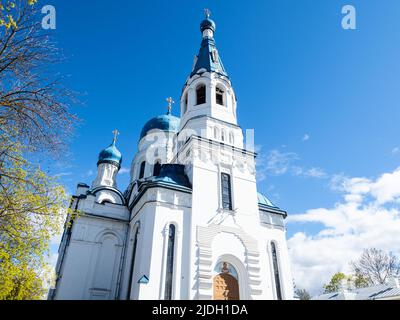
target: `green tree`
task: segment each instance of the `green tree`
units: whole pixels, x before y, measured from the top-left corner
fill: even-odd
[[[301,300],[309,300],[311,299],[311,295],[309,293],[306,289],[297,289],[296,288],[295,293],[299,298]]]
[[[18,27],[16,20],[16,16],[18,16],[17,11],[21,6],[18,6],[16,1],[10,0],[0,0],[0,27],[4,27],[5,29],[16,28]],[[27,7],[32,6],[38,2],[38,0],[21,0],[25,3],[22,4]]]
[[[17,141],[11,147],[6,135],[2,135],[0,141],[0,147],[2,151],[0,157],[0,168],[1,172],[0,179],[0,299],[39,299],[43,297],[43,281],[40,275],[46,266],[45,256],[48,251],[50,238],[59,232],[66,212],[67,200],[64,189],[37,167],[30,164],[22,155],[22,147]]]
[[[332,277],[329,283],[324,285],[323,287],[324,289],[324,293],[330,293],[337,292],[340,288],[342,282],[347,279],[347,277],[344,273],[338,272],[332,276]]]
[[[356,273],[352,278],[353,283],[356,288],[363,288],[368,286],[369,284],[369,282],[367,278],[361,274],[360,273]]]
[[[69,110],[71,102],[75,102],[73,93],[62,86],[62,78],[49,67],[60,60],[60,55],[50,38],[41,27],[40,13],[35,7],[36,0],[22,0],[14,1],[0,0],[0,299],[38,299],[44,297],[43,283],[49,279],[45,258],[48,251],[50,238],[60,230],[68,203],[63,187],[36,164],[58,156],[65,148],[65,143],[71,134],[77,119]]]

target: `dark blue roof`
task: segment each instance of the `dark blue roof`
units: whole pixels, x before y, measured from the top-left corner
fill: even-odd
[[[178,164],[164,164],[161,166],[160,175],[146,179],[146,181],[153,182],[160,182],[160,183],[191,188],[191,184],[184,170],[186,166]]]
[[[146,123],[143,128],[141,132],[140,139],[141,139],[146,136],[149,131],[156,129],[164,131],[173,132],[175,133],[179,131],[180,122],[180,118],[174,116],[170,114],[164,114],[166,115],[161,115],[153,118]]]
[[[190,77],[197,73],[200,69],[204,69],[209,72],[215,72],[228,77],[228,75],[225,70],[221,59],[216,48],[216,46],[214,38],[204,37],[201,43],[201,47],[197,56],[197,60],[195,65],[192,71]],[[209,19],[202,20],[200,27],[201,31],[207,29],[215,30],[215,22]]]
[[[114,163],[119,167],[121,166],[122,160],[122,155],[120,151],[117,148],[115,144],[115,140],[114,139],[110,146],[101,151],[99,155],[97,164],[104,163]]]

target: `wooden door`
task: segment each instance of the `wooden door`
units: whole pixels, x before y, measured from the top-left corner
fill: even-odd
[[[221,273],[214,277],[213,286],[214,296],[214,300],[239,300],[239,287],[237,279],[231,275],[227,273]]]

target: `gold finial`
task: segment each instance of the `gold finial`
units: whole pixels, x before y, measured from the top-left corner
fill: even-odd
[[[172,103],[173,104],[175,103],[172,98],[173,97],[169,97],[165,100],[168,102],[168,114],[171,114],[172,107]]]
[[[116,129],[112,131],[113,135],[113,141],[116,142],[117,138],[117,136],[121,133]]]
[[[210,18],[211,12],[210,10],[206,8],[205,10],[204,8],[205,16],[208,20],[209,16]]]

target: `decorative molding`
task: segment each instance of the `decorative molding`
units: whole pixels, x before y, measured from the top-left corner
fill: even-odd
[[[198,226],[197,229],[197,244],[198,250],[197,263],[198,267],[197,272],[197,298],[202,299],[212,299],[213,273],[212,267],[213,263],[212,258],[212,244],[213,240],[219,233],[224,232],[232,234],[240,240],[245,249],[245,261],[242,261],[248,275],[248,285],[250,288],[250,293],[251,297],[257,296],[262,294],[261,285],[260,267],[259,262],[260,253],[259,253],[257,240],[246,233],[241,228],[237,227],[223,226],[213,223],[206,227]]]

